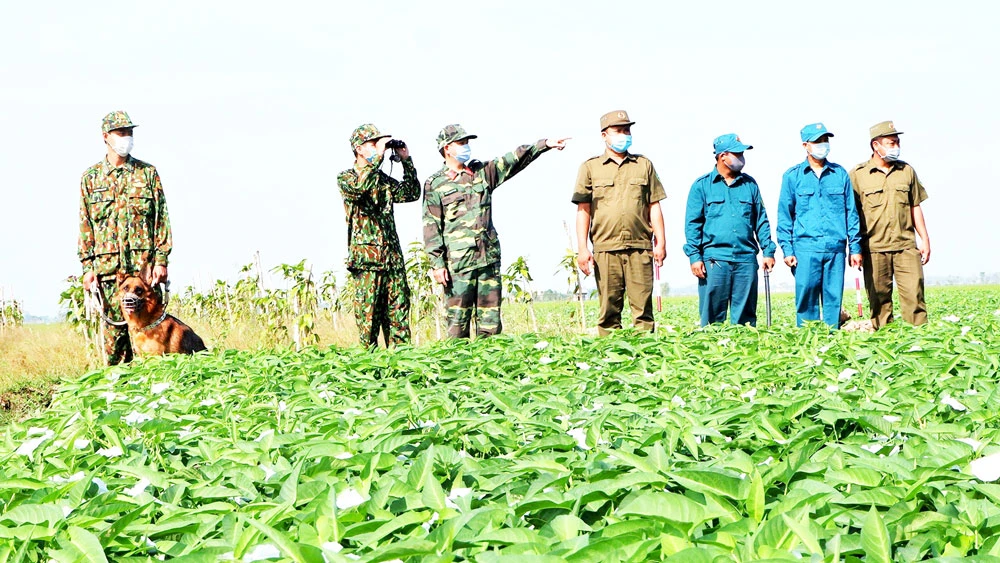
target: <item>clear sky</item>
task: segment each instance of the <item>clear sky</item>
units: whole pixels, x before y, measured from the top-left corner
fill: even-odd
[[[850,166],[868,158],[868,126],[890,118],[902,132],[902,158],[914,165],[931,198],[924,205],[933,253],[927,276],[968,275],[998,270],[997,181],[987,173],[1000,155],[996,31],[1000,2],[829,2],[604,2],[600,1],[388,2],[101,2],[9,3],[0,22],[3,201],[0,219],[0,286],[12,289],[32,315],[55,315],[64,277],[81,271],[76,254],[80,175],[104,156],[99,121],[109,110],[126,109],[137,124],[133,155],[157,166],[164,184],[175,239],[169,270],[175,291],[232,277],[260,250],[265,267],[308,259],[316,271],[344,268],[346,229],[335,175],[352,164],[348,135],[360,123],[371,122],[409,144],[421,181],[442,165],[433,140],[441,127],[456,121],[480,137],[473,142],[473,158],[488,159],[543,137],[573,136],[566,151],[550,151],[495,193],[495,218],[506,264],[523,254],[542,288],[565,289],[564,275],[553,276],[568,244],[562,221],[573,224],[572,188],[580,162],[603,151],[597,119],[608,110],[626,109],[635,121],[633,151],[651,157],[669,196],[664,203],[668,254],[662,277],[676,288],[695,283],[682,250],[685,197],[694,179],[713,166],[711,143],[716,135],[734,131],[756,148],[747,152],[746,172],[758,179],[773,228],[782,172],[805,157],[797,133],[804,124],[822,120],[835,135],[829,160]],[[419,202],[396,206],[397,226],[404,245],[421,237]],[[791,282],[787,267],[777,266],[776,285]]]

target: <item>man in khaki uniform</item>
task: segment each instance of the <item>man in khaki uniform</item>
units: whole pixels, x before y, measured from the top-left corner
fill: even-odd
[[[927,195],[913,168],[899,159],[900,146],[899,135],[891,121],[885,121],[870,127],[870,143],[873,153],[869,160],[854,167],[849,173],[855,194],[860,217],[865,284],[872,312],[872,322],[876,329],[884,326],[893,320],[892,292],[894,279],[899,292],[901,311],[904,320],[915,325],[927,323],[924,287],[923,267],[930,259],[931,249],[921,206]]]
[[[600,118],[601,132],[606,148],[603,154],[585,161],[580,168],[572,200],[577,206],[578,266],[586,276],[594,269],[600,301],[598,333],[605,336],[611,329],[620,329],[624,297],[628,294],[636,329],[654,331],[654,321],[652,308],[653,262],[659,267],[666,256],[663,220],[659,202],[667,196],[651,162],[644,156],[628,152],[631,142],[631,122],[625,111],[613,111]],[[593,254],[588,246],[588,235],[593,244]]]

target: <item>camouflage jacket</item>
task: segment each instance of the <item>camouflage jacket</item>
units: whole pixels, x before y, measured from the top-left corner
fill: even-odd
[[[399,182],[378,169],[383,160],[379,156],[375,162],[358,170],[354,168],[341,172],[337,179],[344,203],[347,226],[348,251],[347,270],[388,270],[405,271],[403,256],[394,221],[393,204],[417,201],[420,196],[420,185],[412,158],[403,159],[403,181]]]
[[[453,172],[445,166],[426,180],[424,187],[423,208],[423,223],[425,247],[434,269],[446,267],[453,272],[462,272],[498,263],[501,257],[499,240],[492,219],[492,191],[522,170],[546,150],[546,139],[541,139],[533,145],[524,145],[509,153],[485,163],[472,159],[461,172]]]
[[[106,159],[84,171],[81,182],[80,227],[78,254],[84,273],[92,271],[97,276],[111,275],[120,272],[133,273],[149,263],[166,266],[172,247],[171,229],[161,181],[154,166],[129,156],[121,167],[113,168]]]

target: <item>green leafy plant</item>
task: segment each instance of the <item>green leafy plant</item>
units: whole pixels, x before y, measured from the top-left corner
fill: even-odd
[[[385,350],[316,348],[156,358],[95,372],[63,385],[46,412],[8,427],[0,439],[0,557],[21,561],[272,560],[291,561],[844,561],[993,560],[1000,555],[1000,423],[1000,395],[995,386],[1000,364],[1000,293],[994,290],[935,292],[931,323],[919,328],[897,323],[874,334],[830,332],[823,327],[693,327],[698,312],[694,300],[669,300],[667,312],[683,326],[651,334],[623,331],[605,338],[522,335]],[[780,318],[792,321],[791,301],[785,300]]]

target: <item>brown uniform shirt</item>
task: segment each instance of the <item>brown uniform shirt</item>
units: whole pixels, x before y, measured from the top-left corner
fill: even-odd
[[[591,203],[591,222],[590,235],[595,253],[630,249],[652,249],[652,229],[649,210],[651,204],[666,198],[666,194],[650,160],[641,155],[628,154],[620,165],[612,159],[610,151],[606,150],[604,154],[587,160],[581,165],[572,199],[572,203]]]
[[[888,173],[878,168],[873,158],[850,169],[849,174],[856,197],[861,226],[862,246],[872,252],[887,252],[916,249],[916,238],[912,215],[912,208],[922,203],[928,197],[912,166],[902,161],[893,162]]]

